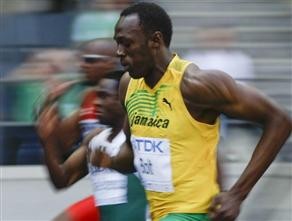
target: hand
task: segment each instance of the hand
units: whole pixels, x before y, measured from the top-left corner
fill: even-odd
[[[47,84],[48,89],[47,102],[51,102],[54,101],[64,94],[69,88],[79,81],[80,80],[72,80],[65,82],[60,82],[56,80],[50,80]]]
[[[36,102],[34,107],[35,109],[34,111],[36,115],[37,120],[38,119],[43,111],[49,106],[51,105],[61,96],[73,85],[78,82],[80,81],[78,80],[73,80],[61,83],[56,81],[57,80],[51,80],[46,83],[47,89],[47,94],[45,98],[42,97],[42,94]]]
[[[95,166],[106,168],[111,168],[113,159],[106,153],[104,149],[96,149],[92,151],[89,148],[89,153],[90,155],[89,160],[90,158],[90,163]]]
[[[230,192],[221,192],[221,193],[214,197],[214,198],[209,209],[209,216],[212,221],[235,221],[238,216],[240,212],[240,208],[242,201],[237,196]]]
[[[41,140],[45,141],[50,138],[55,134],[59,124],[59,117],[56,104],[54,104],[44,108],[38,119],[37,125],[36,130],[37,128],[37,133],[39,136]]]

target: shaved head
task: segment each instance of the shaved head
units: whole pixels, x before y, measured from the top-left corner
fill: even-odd
[[[116,50],[117,46],[115,42],[111,39],[95,39],[85,43],[81,46],[81,50],[89,54],[98,54],[112,57],[116,57]]]

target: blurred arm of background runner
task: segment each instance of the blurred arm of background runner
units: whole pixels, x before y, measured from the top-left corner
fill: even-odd
[[[79,116],[79,111],[75,111],[74,113],[67,117],[61,120],[61,118],[58,123],[55,127],[56,132],[54,134],[55,138],[55,142],[58,142],[59,151],[60,151],[64,154],[68,152],[68,150],[70,150],[74,144],[76,144],[80,137]],[[75,84],[79,82],[81,80],[69,80],[71,81],[62,82],[62,83],[54,81],[55,82],[50,82],[49,90],[41,108],[40,109],[38,115],[41,115],[45,108],[46,108],[56,101],[67,91]]]
[[[58,114],[56,105],[52,105],[44,108],[41,114],[38,119],[37,132],[40,138],[44,151],[45,162],[52,182],[57,189],[61,189],[70,186],[85,176],[88,172],[86,160],[87,152],[86,145],[83,145],[72,153],[63,163],[62,157],[62,153],[60,151],[57,133],[59,132],[57,128],[60,121]],[[100,131],[94,131],[93,135],[89,135],[90,138],[100,132]],[[84,141],[87,142],[88,139]]]
[[[54,185],[57,189],[61,189],[66,187],[70,185],[75,182],[82,177],[87,173],[85,153],[86,149],[84,148],[79,148],[78,151],[79,154],[72,155],[66,164],[62,162],[62,155],[60,151],[57,133],[59,132],[57,128],[60,122],[60,121],[56,105],[50,105],[45,107],[39,117],[37,127],[37,132],[41,141],[44,152],[45,163],[46,163],[51,180]],[[78,166],[74,166],[74,163],[70,163],[75,161],[81,163],[75,163],[79,165]],[[82,170],[75,170],[79,166],[83,168]],[[81,165],[84,160],[84,166]]]

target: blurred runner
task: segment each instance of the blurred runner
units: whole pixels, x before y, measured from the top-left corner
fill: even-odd
[[[83,139],[93,128],[102,128],[107,127],[99,121],[100,114],[98,107],[95,103],[98,98],[98,94],[94,88],[99,83],[100,79],[111,73],[111,75],[119,75],[121,72],[117,70],[118,62],[115,56],[116,46],[112,40],[106,39],[97,39],[87,43],[83,46],[81,67],[85,75],[89,86],[93,86],[86,92],[80,109],[69,117],[57,122],[56,120],[59,116],[56,108],[51,107],[64,92],[67,88],[71,86],[71,82],[62,84],[55,87],[48,95],[39,117],[39,123],[38,132],[45,149],[46,162],[53,182],[57,188],[64,188],[70,186],[73,182],[63,182],[58,178],[55,180],[51,169],[50,171],[51,160],[56,163],[63,164],[59,154],[53,150],[55,148],[62,153],[73,152],[73,156],[81,152],[84,148],[80,150],[71,149],[78,141]],[[105,205],[101,212],[101,220],[109,220],[107,217],[112,217],[110,220],[118,220],[118,211],[122,210],[126,214],[132,214],[138,216],[145,217],[146,202],[143,190],[138,180],[133,174],[129,176],[122,176],[134,192],[140,193],[141,198],[135,198],[134,202],[130,206],[131,192],[127,196],[119,201],[110,200],[106,203],[98,204],[96,200],[93,196],[87,198],[69,207],[55,218],[55,220],[68,220],[72,221],[83,220],[96,220],[100,217],[99,212],[95,206],[101,205]],[[87,170],[93,180],[104,181],[97,178],[101,170],[88,164],[88,168],[83,170],[79,178],[85,175]],[[108,195],[108,190],[103,191],[95,189],[96,195]],[[47,151],[47,146],[53,146],[51,151],[56,154],[54,155]],[[122,190],[127,192],[127,185],[124,185]],[[84,162],[82,165],[86,164],[86,158],[82,158]],[[50,126],[54,121],[54,125],[51,129]],[[72,174],[70,168],[68,173]],[[44,134],[49,134],[49,136],[44,136]],[[78,180],[76,176],[74,181]],[[71,156],[67,160],[72,159]]]

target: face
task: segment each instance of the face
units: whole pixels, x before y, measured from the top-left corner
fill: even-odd
[[[132,78],[138,78],[145,77],[146,74],[151,71],[154,64],[152,56],[151,48],[149,46],[149,41],[146,36],[142,28],[139,24],[139,19],[138,15],[134,14],[132,15],[124,16],[120,17],[115,29],[115,34],[114,38],[117,43],[117,54],[119,57],[121,63],[129,73]]]
[[[80,66],[86,78],[90,83],[95,84],[109,72],[113,71],[116,67],[117,61],[116,52],[115,54],[116,48],[114,42],[110,43],[106,42],[102,43],[103,42],[93,42],[86,45],[86,46],[82,52],[81,57],[81,64]]]
[[[98,119],[99,117],[101,123],[107,125],[112,125],[118,121],[123,119],[124,113],[123,108],[118,98],[118,81],[113,79],[109,79],[103,78],[105,79],[101,79],[96,89],[97,97],[99,97],[95,100],[95,104],[97,107],[97,111]]]

